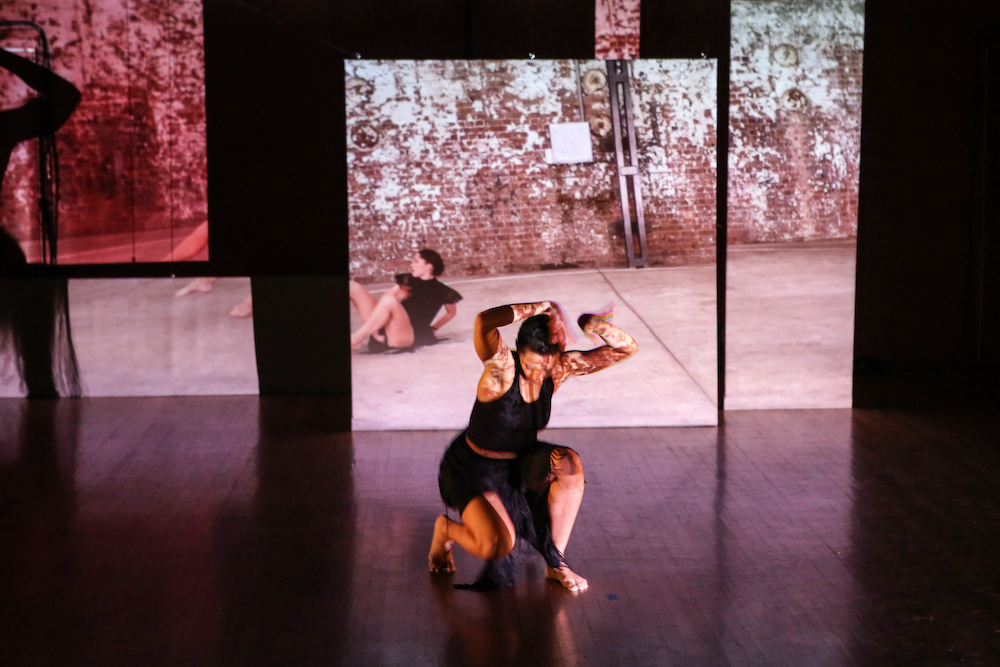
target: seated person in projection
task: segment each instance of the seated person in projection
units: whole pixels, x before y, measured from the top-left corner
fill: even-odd
[[[474,330],[475,350],[485,365],[467,429],[456,437],[444,454],[439,471],[439,489],[444,503],[460,512],[461,522],[442,515],[436,520],[429,558],[431,572],[454,572],[451,549],[454,542],[488,563],[475,583],[458,587],[482,591],[513,584],[514,566],[511,553],[519,538],[537,549],[547,561],[546,576],[572,591],[586,590],[588,581],[571,570],[563,558],[585,488],[581,460],[574,450],[538,441],[537,434],[548,423],[552,396],[568,378],[600,371],[629,357],[639,348],[631,336],[610,323],[610,312],[604,315],[582,314],[578,323],[587,334],[599,336],[606,344],[589,351],[565,351],[566,329],[559,307],[548,301],[538,303],[505,305],[478,314]],[[497,328],[522,320],[514,353],[502,340]]]
[[[352,348],[360,348],[367,339],[369,352],[381,352],[389,349],[417,347],[437,342],[436,331],[456,316],[457,303],[463,298],[458,292],[436,280],[444,271],[444,262],[435,250],[422,249],[413,258],[410,274],[397,274],[395,285],[384,293],[377,302],[357,281],[350,280],[350,299],[364,324],[351,336]],[[438,319],[433,320],[442,307],[446,310]]]

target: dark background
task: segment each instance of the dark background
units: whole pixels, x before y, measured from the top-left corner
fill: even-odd
[[[262,393],[350,393],[346,284],[347,207],[342,60],[357,52],[366,58],[409,59],[500,58],[592,58],[594,49],[593,2],[547,1],[422,0],[408,3],[342,0],[205,0],[205,30],[211,259],[208,264],[164,266],[145,265],[66,268],[68,275],[250,275],[254,280],[255,322]],[[1000,360],[1000,261],[997,193],[1000,189],[1000,79],[997,53],[1000,4],[990,0],[956,0],[948,5],[920,0],[867,0],[857,281],[855,399],[859,407],[930,403],[988,395]],[[728,73],[729,0],[643,0],[641,57],[715,57]]]

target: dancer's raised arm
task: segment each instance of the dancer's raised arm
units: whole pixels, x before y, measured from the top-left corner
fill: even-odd
[[[514,304],[492,308],[478,314],[474,326],[474,342],[477,353],[484,364],[484,370],[477,389],[477,398],[482,402],[491,402],[506,392],[514,381],[515,373],[515,362],[512,354],[500,336],[498,328],[533,316],[551,311],[552,307],[549,301],[533,303]]]
[[[496,356],[502,345],[505,351],[509,351],[503,342],[497,329],[507,325],[547,311],[551,309],[551,303],[547,301],[534,303],[514,304],[495,307],[482,312],[477,315],[474,325],[474,342],[477,353],[482,361],[485,362]]]
[[[553,379],[557,388],[566,378],[593,373],[625,360],[638,350],[638,344],[630,335],[604,319],[586,313],[580,316],[578,323],[583,331],[599,336],[606,344],[590,351],[570,351],[562,354],[557,368],[553,373]]]
[[[2,123],[4,134],[5,141],[15,144],[26,139],[53,133],[62,126],[71,115],[81,100],[81,94],[73,84],[46,68],[0,48],[0,67],[9,71],[38,93],[40,97],[33,98],[20,107],[2,112]]]

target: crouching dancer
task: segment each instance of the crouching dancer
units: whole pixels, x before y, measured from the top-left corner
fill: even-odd
[[[584,313],[578,321],[583,331],[600,337],[606,344],[590,351],[564,351],[560,333],[565,330],[558,307],[546,302],[500,306],[480,313],[475,320],[474,344],[485,366],[468,426],[449,446],[440,465],[439,486],[445,504],[460,511],[461,523],[442,515],[437,518],[428,560],[432,572],[453,572],[452,544],[457,543],[473,555],[488,562],[476,583],[458,587],[485,590],[512,584],[514,565],[510,555],[518,537],[533,545],[547,561],[546,575],[573,592],[587,589],[587,580],[570,570],[563,557],[582,498],[585,484],[580,457],[572,449],[540,442],[536,435],[549,421],[552,394],[570,377],[597,372],[631,356],[638,348],[633,338],[603,318]],[[523,319],[513,354],[499,335],[498,328]]]

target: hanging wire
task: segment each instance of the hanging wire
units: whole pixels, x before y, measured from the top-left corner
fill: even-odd
[[[135,199],[135,169],[136,123],[133,98],[133,76],[131,64],[132,56],[132,43],[131,39],[132,19],[131,3],[125,2],[126,21],[125,40],[126,46],[125,61],[127,100],[126,108],[129,116],[129,139],[127,143],[128,153],[128,168],[129,172],[128,185],[132,246],[132,262],[136,264],[136,222]]]
[[[586,119],[584,111],[584,102],[582,86],[582,78],[579,60],[574,59],[574,63],[576,75],[580,120],[580,122],[586,122]]]
[[[174,45],[176,18],[172,12],[165,24],[168,48],[168,110],[166,115],[167,131],[168,200],[169,222],[170,256],[173,261],[175,220],[175,178],[174,167],[175,117],[174,95],[175,91],[174,72]]]

